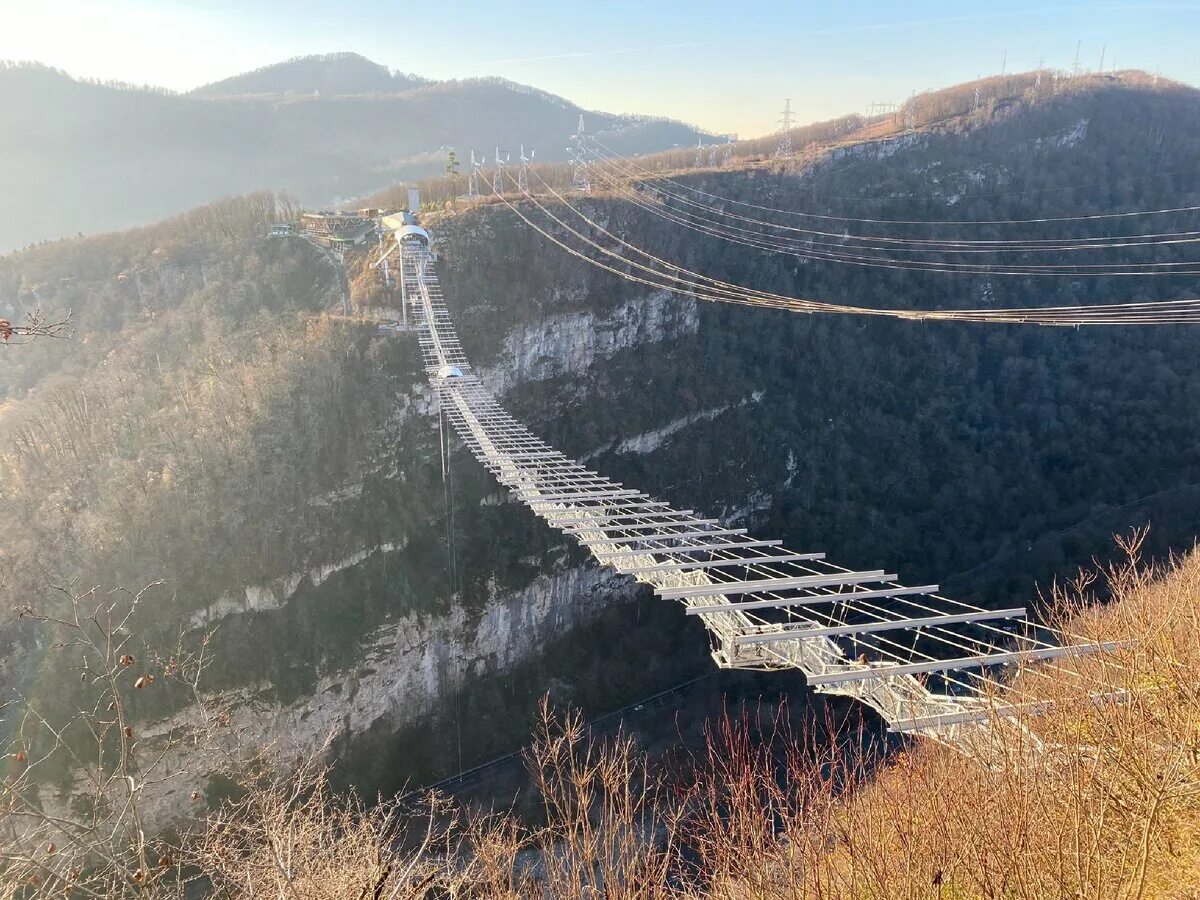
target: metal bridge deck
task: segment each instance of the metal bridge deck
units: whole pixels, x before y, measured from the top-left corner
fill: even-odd
[[[701,617],[712,638],[714,660],[722,667],[764,670],[799,668],[817,691],[853,696],[878,711],[894,730],[919,733],[959,748],[978,748],[991,735],[989,724],[1009,719],[1020,706],[1012,702],[996,705],[994,668],[1106,649],[1093,643],[1062,646],[1045,630],[1025,618],[1025,609],[986,610],[938,595],[938,585],[904,586],[883,570],[854,572],[824,561],[824,553],[781,551],[779,540],[760,540],[660,502],[595,473],[545,444],[506,412],[475,377],[447,312],[429,252],[417,246],[401,248],[402,285],[418,332],[429,379],[442,408],[463,442],[495,477],[536,514],[586,546],[597,560],[648,585],[660,596],[682,601],[688,614]]]

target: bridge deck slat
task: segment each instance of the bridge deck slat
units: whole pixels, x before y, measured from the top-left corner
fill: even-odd
[[[854,600],[895,597],[922,594],[934,594],[940,589],[938,584],[924,586],[898,587],[836,593],[801,595],[793,597],[687,607],[685,611],[686,615],[700,615],[774,608],[797,607],[816,604],[849,602]]]
[[[715,582],[710,584],[679,587],[664,587],[655,591],[665,599],[683,599],[702,596],[727,596],[783,590],[797,588],[808,588],[891,580],[895,578],[895,574],[887,574],[882,570],[760,579],[741,581]]]
[[[907,629],[1021,617],[1026,615],[1026,607],[989,611],[989,610],[888,620],[824,627],[796,627],[782,626],[780,631],[757,634],[741,634],[734,637],[734,644],[753,645],[805,638],[825,636],[829,637],[870,633],[892,630]]]
[[[878,664],[862,670],[855,671],[812,675],[808,677],[808,683],[813,686],[842,684],[878,678],[928,673],[951,670],[962,670],[992,666],[1052,659],[1075,655],[1087,655],[1098,652],[1111,652],[1119,647],[1114,641],[1102,644],[1081,644],[953,658],[906,664]]]

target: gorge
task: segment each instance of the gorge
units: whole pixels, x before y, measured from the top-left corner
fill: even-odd
[[[138,616],[147,641],[169,642],[183,624],[190,640],[213,628],[208,686],[234,697],[234,728],[248,742],[313,752],[331,735],[347,780],[369,795],[448,774],[521,745],[542,692],[598,715],[704,673],[709,665],[704,631],[675,608],[588,562],[582,552],[503,495],[463,449],[450,444],[444,480],[436,408],[424,383],[415,337],[318,315],[336,300],[337,286],[319,255],[301,241],[263,238],[275,198],[224,204],[136,232],[51,244],[0,259],[0,301],[16,309],[75,309],[79,340],[11,355],[0,417],[7,608],[52,602],[50,585],[135,587],[161,580]],[[1150,521],[1153,553],[1188,547],[1199,530],[1200,422],[1178,413],[1200,400],[1200,368],[1188,329],[1027,329],[823,318],[708,304],[625,283],[551,249],[501,205],[486,203],[434,217],[445,295],[486,384],[534,432],[597,470],[678,504],[859,566],[882,561],[911,581],[939,581],[984,606],[1032,602],[1035,588],[1106,552],[1112,533]],[[1195,91],[1115,82],[1033,103],[1028,97],[908,139],[841,150],[803,171],[769,163],[686,175],[690,184],[744,201],[898,216],[998,219],[1129,205],[1200,205]],[[889,306],[1090,303],[1126,296],[1196,297],[1194,278],[1053,280],[873,271],[750,253],[673,228],[601,192],[574,201],[611,229],[665,257],[723,278],[785,292]],[[27,621],[6,624],[0,675],[48,698],[64,680]],[[189,711],[181,697],[137,698],[158,734]],[[167,796],[158,808],[165,822],[179,806]]]

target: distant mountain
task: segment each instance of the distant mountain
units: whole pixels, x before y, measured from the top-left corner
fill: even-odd
[[[564,160],[566,144],[583,110],[559,96],[498,79],[434,82],[392,73],[358,55],[298,58],[179,95],[160,89],[75,80],[61,71],[38,65],[0,65],[0,108],[17,127],[0,130],[0,194],[7,213],[0,222],[0,253],[45,239],[139,225],[224,196],[265,188],[285,190],[310,207],[355,197],[404,179],[440,173],[451,146],[465,158],[472,147],[491,158],[495,147],[536,147],[538,160]],[[666,120],[586,112],[589,131],[607,135],[606,143],[622,152],[646,152],[695,143],[697,133],[688,125]]]
[[[192,96],[211,98],[251,94],[284,93],[355,94],[403,91],[429,84],[430,80],[414,75],[395,72],[356,53],[337,53],[294,58],[205,85],[190,92]]]

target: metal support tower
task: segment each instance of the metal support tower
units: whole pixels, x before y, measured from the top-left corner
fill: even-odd
[[[794,115],[790,109],[790,98],[785,101],[785,107],[780,117],[779,122],[781,126],[780,137],[776,152],[777,158],[790,158],[794,151],[791,132],[794,126]]]
[[[528,169],[536,152],[531,149],[527,157],[524,147],[522,143],[520,150],[520,163],[517,182],[518,191],[524,193],[528,193]]]
[[[702,142],[702,138],[698,137],[695,159],[694,163],[694,167],[699,168],[703,167],[705,163],[705,148]]]
[[[382,265],[385,284],[386,287],[391,288],[393,284],[391,277],[388,256],[384,249],[383,229],[377,226],[376,232],[379,246],[380,256],[379,261]]]
[[[352,313],[349,283],[349,278],[345,263],[345,249],[339,246],[336,250],[329,251],[336,257],[335,267],[338,273],[339,279],[342,289],[342,309],[343,315],[349,317]]]
[[[405,266],[402,251],[401,256],[400,276],[402,319],[405,330],[408,330],[409,318],[410,290],[411,284],[409,276],[409,269]]]
[[[723,165],[728,166],[732,165],[733,153],[733,146],[736,139],[736,135],[728,135],[723,158]]]
[[[585,129],[584,116],[580,113],[577,132],[572,136],[572,146],[567,150],[571,156],[573,165],[572,178],[572,189],[579,192],[590,193],[591,188],[585,144]]]
[[[468,179],[468,198],[473,200],[479,197],[478,183],[479,177],[479,168],[483,161],[477,161],[474,150],[470,151],[470,169]]]
[[[503,194],[506,184],[504,171],[504,167],[510,159],[511,155],[509,151],[496,147],[495,152],[493,177],[492,180],[492,189],[494,194]]]

